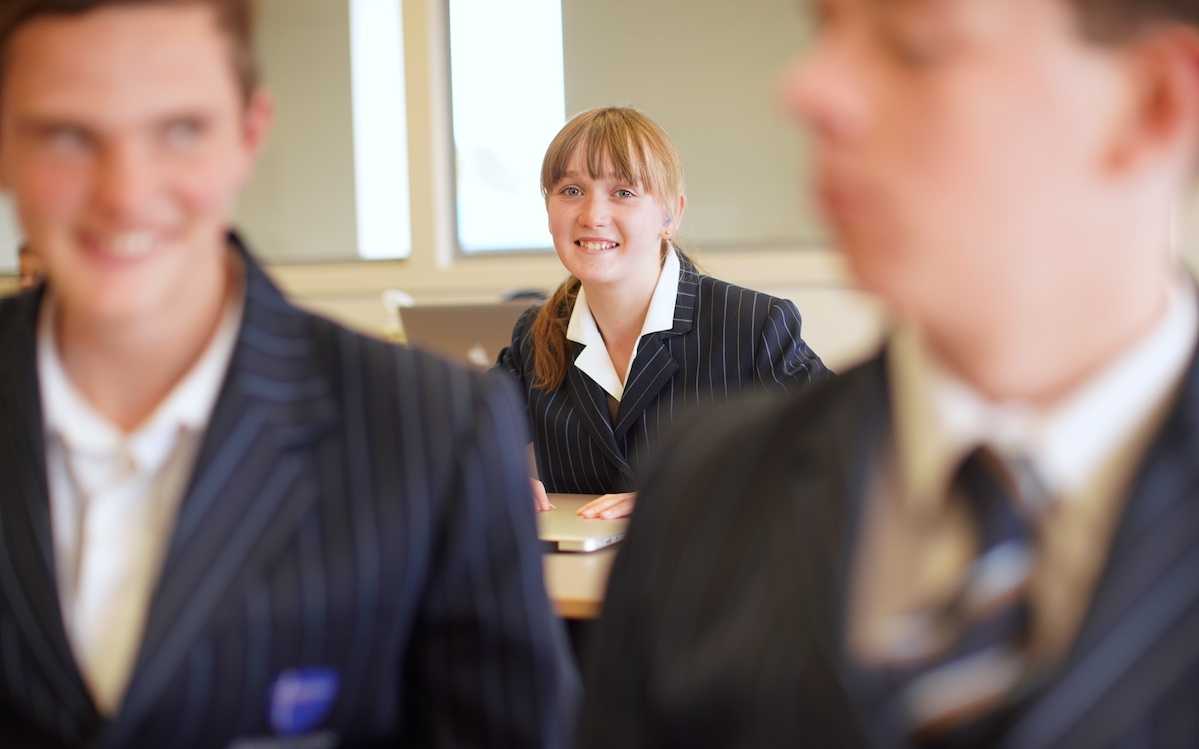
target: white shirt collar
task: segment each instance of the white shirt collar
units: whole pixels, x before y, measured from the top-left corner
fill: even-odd
[[[1157,412],[1176,389],[1193,354],[1199,329],[1199,309],[1193,287],[1187,282],[1172,291],[1167,310],[1155,328],[1101,369],[1061,402],[1048,409],[1035,409],[1023,404],[990,402],[938,363],[914,329],[905,326],[896,333],[888,355],[893,378],[897,459],[905,498],[927,505],[944,497],[950,473],[967,451],[984,442],[1004,451],[1021,452],[1032,461],[1048,491],[1065,499],[1075,496],[1089,476],[1127,444],[1133,433]]]
[[[567,339],[584,344],[584,348],[575,359],[574,365],[591,378],[616,400],[620,401],[642,338],[651,333],[673,330],[681,265],[677,254],[672,247],[667,254],[651,299],[644,323],[636,343],[623,380],[618,376],[601,334],[588,305],[584,289],[579,289],[567,329]]]
[[[68,450],[97,454],[106,454],[124,450],[140,466],[156,467],[165,460],[173,446],[172,436],[180,430],[198,433],[206,428],[232,356],[242,315],[243,302],[241,293],[234,293],[228,301],[217,329],[202,355],[145,422],[129,435],[96,411],[71,382],[60,359],[54,325],[55,303],[49,294],[43,303],[38,328],[38,371],[42,405],[47,435],[59,438]]]

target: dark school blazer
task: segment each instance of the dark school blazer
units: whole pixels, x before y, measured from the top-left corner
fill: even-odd
[[[637,463],[674,421],[690,409],[724,399],[748,388],[795,389],[830,375],[820,358],[801,338],[801,315],[793,302],[736,286],[698,272],[692,263],[682,257],[673,329],[648,335],[640,342],[615,420],[610,417],[607,392],[573,364],[568,365],[566,378],[558,389],[548,393],[533,387],[533,352],[530,328],[539,308],[532,308],[517,321],[510,346],[499,355],[499,366],[514,375],[525,397],[539,475],[548,492],[599,494],[634,490]],[[584,345],[568,340],[568,360],[572,362]]]
[[[98,714],[66,639],[57,591],[35,347],[40,291],[0,300],[0,695],[0,746],[170,747],[283,746],[417,746],[560,747],[568,743],[578,686],[563,632],[547,600],[528,486],[523,413],[508,381],[468,373],[433,357],[360,335],[291,305],[243,249],[246,272],[244,313],[235,349],[178,514],[123,704],[111,718]]]
[[[845,639],[851,563],[857,557],[858,523],[880,455],[893,440],[884,357],[879,357],[801,396],[730,404],[712,414],[705,427],[678,433],[650,473],[613,571],[589,664],[580,747],[895,747],[907,745],[880,718],[889,695],[850,659]],[[1064,660],[1049,670],[1016,708],[991,724],[989,738],[974,745],[1025,749],[1199,746],[1199,431],[1199,359],[1192,360],[1173,408],[1137,467],[1105,564],[1079,633]]]

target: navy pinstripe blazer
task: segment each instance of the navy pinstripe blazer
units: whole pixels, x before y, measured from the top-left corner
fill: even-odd
[[[793,302],[742,288],[697,272],[693,264],[682,257],[673,330],[648,335],[640,342],[615,420],[610,417],[607,392],[574,365],[568,366],[566,378],[558,389],[549,393],[533,387],[533,352],[530,329],[539,308],[530,309],[515,325],[511,346],[501,352],[498,363],[516,377],[525,396],[539,475],[549,492],[596,494],[633,490],[637,462],[677,417],[696,405],[722,400],[750,386],[784,390],[827,377],[829,371],[801,337],[801,316]],[[582,351],[582,344],[567,340],[570,362]]]
[[[879,451],[892,439],[884,358],[878,358],[800,397],[743,403],[713,412],[705,428],[681,432],[651,470],[610,580],[602,621],[594,634],[580,747],[652,747],[903,746],[876,721],[882,699],[870,677],[852,666],[844,639],[851,560],[855,559],[858,522]],[[1165,748],[1199,746],[1199,424],[1199,356],[1193,360],[1174,408],[1139,465],[1099,583],[1072,649],[1015,710],[994,724],[993,746],[1027,749]],[[695,513],[695,499],[720,498]]]
[[[521,410],[508,382],[466,373],[433,357],[360,336],[290,305],[247,254],[244,317],[230,366],[180,509],[123,705],[112,719],[99,717],[71,653],[57,596],[35,354],[35,323],[40,293],[0,300],[0,671],[0,746],[226,747],[237,737],[269,737],[272,683],[287,669],[328,668],[340,682],[330,711],[314,730],[340,736],[343,746],[560,746],[566,744],[578,687],[563,633],[547,602],[528,486]]]

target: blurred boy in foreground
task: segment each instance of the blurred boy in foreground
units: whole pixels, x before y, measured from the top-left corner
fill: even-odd
[[[1190,191],[1199,154],[1199,4],[1177,0],[827,0],[815,3],[815,42],[787,78],[786,101],[815,141],[814,183],[839,246],[860,283],[887,301],[900,321],[880,355],[830,384],[790,400],[762,400],[709,414],[712,426],[681,433],[648,480],[612,579],[594,656],[582,731],[584,746],[1191,746],[1199,743],[1199,460],[1199,363],[1195,362],[1196,292],[1171,246],[1171,219]]]

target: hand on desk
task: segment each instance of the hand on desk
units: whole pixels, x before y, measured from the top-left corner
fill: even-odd
[[[534,507],[537,512],[542,512],[557,509],[549,500],[543,483],[536,479],[531,479],[532,490],[534,501]]]
[[[603,495],[581,507],[578,511],[579,516],[589,519],[612,519],[626,517],[632,513],[637,493],[616,493]]]

